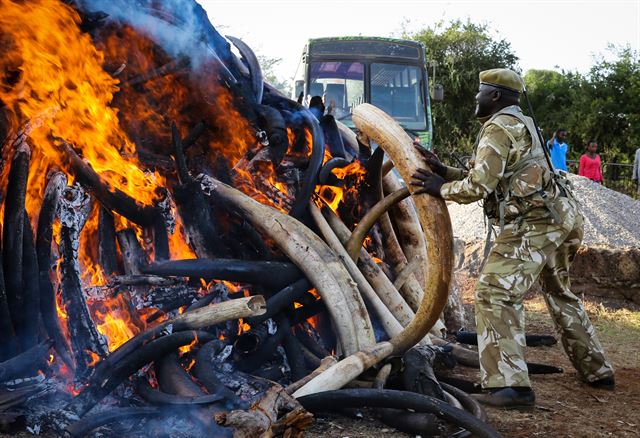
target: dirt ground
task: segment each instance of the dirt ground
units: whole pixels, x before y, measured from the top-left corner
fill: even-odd
[[[567,438],[590,437],[640,437],[640,306],[617,300],[583,297],[588,313],[598,332],[599,336],[616,371],[616,391],[596,390],[580,382],[560,344],[550,347],[529,348],[527,354],[528,361],[552,364],[564,368],[564,373],[552,375],[535,375],[531,377],[537,400],[536,408],[528,412],[509,411],[487,408],[489,422],[505,437],[521,438],[528,437],[558,437]],[[366,413],[363,420],[334,416],[320,417],[307,436],[311,437],[410,437],[376,421]],[[554,329],[542,298],[538,295],[526,299],[527,319],[527,333],[554,334]],[[457,366],[456,375],[469,379],[478,379],[477,371]],[[468,315],[473,315],[472,297],[464,296]]]

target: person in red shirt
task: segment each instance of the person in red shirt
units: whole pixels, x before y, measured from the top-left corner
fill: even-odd
[[[598,143],[594,140],[589,140],[585,153],[580,158],[578,175],[586,177],[598,183],[603,184],[603,176],[600,156],[597,152]]]

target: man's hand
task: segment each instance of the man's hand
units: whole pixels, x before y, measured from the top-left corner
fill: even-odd
[[[445,165],[443,165],[435,154],[428,150],[423,147],[416,138],[413,143],[418,151],[422,154],[432,171],[437,174],[443,178],[446,178],[447,169]]]
[[[427,193],[435,197],[442,198],[440,191],[441,187],[445,182],[444,178],[435,173],[430,172],[427,170],[418,168],[416,173],[412,175],[413,179],[410,184],[417,187],[422,187],[413,194],[415,195],[425,193]]]

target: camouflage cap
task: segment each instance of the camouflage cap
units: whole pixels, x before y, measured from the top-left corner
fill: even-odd
[[[486,70],[479,73],[480,84],[484,84],[508,89],[522,94],[524,87],[524,81],[517,73],[509,69],[499,68]]]

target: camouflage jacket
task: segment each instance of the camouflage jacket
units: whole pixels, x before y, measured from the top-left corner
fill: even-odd
[[[523,115],[519,107],[515,105],[504,108],[493,116],[481,127],[474,155],[475,163],[467,174],[453,168],[449,168],[446,175],[448,180],[457,179],[442,186],[441,193],[444,199],[464,204],[484,199],[484,208],[488,218],[500,218],[500,208],[503,212],[502,219],[508,223],[539,208],[540,215],[549,213],[545,207],[547,202],[556,198],[558,194],[550,169],[546,162],[532,119]]]

